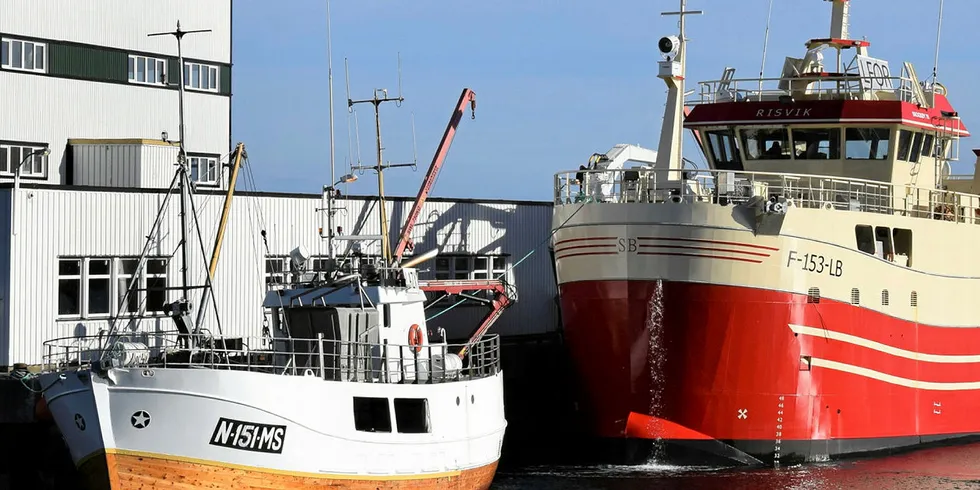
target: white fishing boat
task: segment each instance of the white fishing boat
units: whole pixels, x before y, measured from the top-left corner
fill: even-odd
[[[77,465],[92,489],[213,488],[436,488],[487,489],[495,475],[505,429],[499,337],[483,335],[500,309],[478,327],[467,344],[457,345],[431,341],[426,323],[425,291],[441,290],[436,282],[420,283],[415,265],[436,256],[434,251],[403,262],[367,263],[355,253],[334,256],[333,240],[377,240],[377,236],[336,236],[328,223],[330,260],[315,267],[299,246],[292,257],[295,274],[288,288],[269,290],[262,306],[271,312],[269,324],[261,336],[229,338],[211,334],[200,327],[228,210],[226,205],[195,321],[187,276],[189,219],[194,213],[184,147],[171,190],[180,189],[183,281],[180,298],[165,307],[176,328],[172,331],[132,330],[133,319],[125,318],[98,335],[46,341],[46,370],[39,377],[44,399]],[[328,218],[334,212],[335,183],[323,189]],[[147,265],[152,239],[148,239],[134,276]],[[175,192],[170,192],[161,207],[161,216]],[[238,145],[234,174],[244,150]],[[148,236],[153,236],[162,220],[158,218]],[[467,89],[460,107],[473,97]],[[493,281],[485,281],[486,290],[494,291]],[[135,279],[128,287],[131,294],[138,286]]]

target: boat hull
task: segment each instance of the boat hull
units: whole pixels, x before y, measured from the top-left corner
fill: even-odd
[[[974,414],[980,406],[980,360],[970,348],[980,344],[980,328],[931,326],[900,319],[856,305],[799,294],[755,288],[676,281],[636,280],[587,280],[560,284],[564,335],[583,383],[594,434],[604,438],[660,441],[664,444],[633,444],[632,459],[657,451],[748,463],[809,461],[913,446],[975,435],[980,429]]]
[[[487,489],[494,477],[506,424],[503,411],[502,372],[483,378],[431,384],[340,382],[322,380],[319,376],[287,376],[254,372],[204,369],[142,368],[138,369],[111,369],[105,376],[86,370],[42,375],[47,403],[76,463],[93,490],[141,488],[436,488]],[[399,409],[401,399],[425,399],[424,427],[410,425],[411,413]],[[382,407],[355,408],[355,399],[382,399]]]

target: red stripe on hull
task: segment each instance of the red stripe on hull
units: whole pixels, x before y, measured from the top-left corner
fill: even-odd
[[[901,320],[868,309],[825,299],[807,304],[807,296],[757,289],[675,282],[631,281],[587,281],[560,285],[562,312],[566,342],[585,386],[597,436],[625,438],[630,412],[654,416],[715,439],[751,441],[861,439],[980,432],[980,389],[927,389],[904,386],[887,376],[935,383],[980,382],[980,362],[928,362],[816,335],[794,334],[789,325],[805,325],[862,338],[907,351],[947,356],[980,354],[980,328],[934,327]],[[887,380],[877,379],[866,371],[848,372],[816,364],[821,359],[883,374]],[[814,364],[809,370],[801,368],[801,356],[812,356]],[[630,432],[641,432],[633,421]]]

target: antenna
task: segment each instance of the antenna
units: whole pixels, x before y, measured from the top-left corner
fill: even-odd
[[[179,186],[181,195],[180,206],[181,230],[183,239],[181,248],[182,252],[182,264],[181,268],[182,278],[181,290],[183,295],[183,299],[186,303],[188,297],[189,281],[187,238],[190,234],[188,228],[187,216],[188,185],[189,181],[187,159],[185,144],[184,103],[185,82],[184,73],[184,64],[182,54],[182,40],[185,35],[189,34],[211,32],[210,29],[182,31],[179,19],[175,31],[171,32],[148,33],[148,37],[170,35],[174,36],[177,42],[179,79],[178,90],[179,112],[179,140],[178,171],[181,176]]]
[[[392,263],[391,253],[388,234],[387,211],[384,196],[384,184],[383,173],[386,168],[414,166],[416,164],[385,164],[383,158],[383,142],[381,133],[380,112],[380,105],[386,102],[394,102],[399,106],[404,100],[400,93],[401,80],[399,68],[399,96],[395,98],[389,98],[387,88],[376,88],[371,99],[354,100],[350,98],[349,83],[349,73],[348,77],[348,110],[353,111],[353,106],[357,104],[368,103],[373,105],[375,118],[377,151],[377,163],[373,166],[365,166],[359,165],[352,167],[352,170],[375,170],[378,175],[378,198],[380,217],[380,229],[382,253],[382,259],[386,265]],[[400,68],[400,54],[399,56],[399,66]]]
[[[399,51],[397,54],[397,67],[398,89],[398,98],[395,103],[396,103],[396,107],[401,107],[402,101],[404,100],[402,94],[402,74],[400,53]]]
[[[937,83],[938,78],[937,76],[938,70],[938,66],[940,51],[940,42],[942,26],[943,14],[943,8],[944,0],[940,0],[939,17],[937,33],[936,49],[934,66],[933,71],[933,84]]]
[[[413,163],[417,163],[417,146],[416,131],[415,127],[414,110],[411,114],[412,131],[413,137]],[[413,171],[415,170],[415,166],[413,164]]]
[[[332,65],[332,53],[330,4],[330,0],[326,0],[327,32],[328,81],[329,138],[330,184],[331,189],[337,182],[335,172],[335,142],[334,119],[334,99]],[[328,242],[328,258],[334,259],[334,229],[332,221],[332,217],[334,212],[332,197],[328,202],[328,228],[327,232]]]
[[[763,83],[767,54],[768,43],[770,30],[771,18],[773,4],[773,0],[770,0],[765,32],[765,37],[761,68],[760,67],[759,86],[759,100],[761,101],[763,90]]]

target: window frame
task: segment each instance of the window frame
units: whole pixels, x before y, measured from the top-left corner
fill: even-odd
[[[169,64],[168,59],[159,57],[140,54],[128,54],[128,82],[133,84],[153,86],[168,86],[169,78],[168,74]],[[150,65],[149,61],[153,62],[154,73],[156,80],[151,82],[149,79],[150,73],[149,69]],[[144,80],[139,80],[139,68],[143,67]],[[142,65],[137,64],[142,61]],[[163,79],[160,80],[161,74]]]
[[[843,156],[845,161],[850,161],[854,160],[861,161],[888,161],[893,147],[893,129],[883,126],[844,126],[843,147]],[[862,158],[853,158],[848,148],[848,142],[865,143],[869,143],[868,154]],[[885,138],[880,138],[876,141],[867,139],[855,140],[850,139],[849,136],[854,131],[871,131],[875,134],[879,134],[883,131],[886,136]],[[887,146],[886,151],[882,154],[880,147],[881,142],[885,142]],[[876,149],[875,155],[883,155],[879,158],[871,158],[871,150]]]
[[[738,128],[738,134],[740,146],[743,153],[742,157],[744,161],[774,161],[793,160],[791,128],[787,126],[757,125],[746,125]],[[749,132],[757,134],[764,131],[771,133],[783,132],[786,138],[780,141],[781,145],[779,158],[774,158],[770,155],[765,154],[768,150],[759,148],[759,156],[751,156],[750,149],[754,146],[749,144]],[[759,140],[757,136],[752,139]]]
[[[56,258],[56,288],[58,300],[56,307],[56,318],[61,319],[65,319],[84,318],[84,299],[85,295],[83,289],[85,284],[84,275],[86,265],[84,258],[75,256],[65,256]],[[75,294],[75,305],[77,311],[69,312],[62,312],[62,283],[65,281],[74,281],[77,285],[77,290]],[[62,273],[61,266],[63,262],[73,262],[77,264],[77,273]]]
[[[24,149],[29,149],[31,152],[46,149],[50,150],[50,146],[46,143],[11,141],[0,140],[0,163],[0,177],[14,177],[16,165],[20,164],[23,160]],[[35,155],[33,161],[20,167],[20,177],[23,179],[29,179],[46,180],[49,172],[50,154],[48,155]],[[14,147],[18,150],[18,154],[17,158],[13,158],[13,151]],[[38,167],[40,171],[35,171]]]
[[[18,71],[32,73],[47,73],[48,69],[49,51],[47,42],[42,42],[15,38],[1,37],[0,43],[0,69],[14,71]],[[31,48],[32,68],[24,68],[28,50],[26,49],[29,44]],[[15,66],[14,57],[14,50],[15,46],[20,46],[19,61],[19,66]],[[40,66],[38,66],[38,48],[40,48],[41,57]],[[2,63],[2,58],[6,58],[7,63]]]
[[[191,180],[194,184],[202,186],[217,187],[220,185],[222,176],[222,164],[220,160],[220,156],[216,154],[196,153],[188,153],[188,168]],[[202,161],[213,165],[212,168],[209,164],[209,169],[213,168],[213,179],[202,180],[200,170]],[[195,168],[197,171],[195,175]]]
[[[183,79],[184,88],[188,90],[217,93],[220,93],[220,67],[216,65],[200,62],[184,60]],[[207,86],[203,88],[201,82],[206,80]],[[196,72],[196,85],[195,82],[195,70]],[[207,73],[206,77],[201,75]]]
[[[161,317],[166,315],[161,306],[158,310],[148,309],[150,292],[145,290],[149,279],[160,278],[165,281],[164,286],[169,285],[169,257],[155,256],[148,257],[140,274],[134,293],[137,296],[128,298],[125,310],[120,309],[120,303],[133,274],[124,272],[122,266],[125,261],[133,260],[138,262],[139,257],[131,256],[68,256],[58,256],[56,262],[58,268],[56,272],[59,303],[56,309],[56,320],[74,320],[105,319],[115,317]],[[109,305],[108,312],[91,312],[91,283],[98,280],[107,280],[109,285],[108,296]],[[61,283],[64,280],[78,281],[78,311],[74,313],[61,313]],[[60,265],[62,261],[78,261],[80,269],[78,274],[61,274]],[[109,264],[109,274],[93,274],[90,268],[92,261],[107,260]],[[152,260],[163,264],[163,272],[149,272],[148,268]],[[163,291],[163,305],[169,301],[169,291]],[[130,302],[135,302],[138,311],[129,311]],[[123,280],[127,281],[124,285],[119,283]],[[139,310],[143,310],[142,315]]]
[[[716,168],[733,168],[742,164],[742,159],[739,144],[738,137],[733,129],[729,127],[704,129],[704,139],[706,147]],[[727,159],[721,159],[717,151],[722,148],[725,152],[729,153],[731,158]]]
[[[791,149],[791,156],[794,161],[834,161],[841,160],[843,147],[842,142],[842,128],[838,127],[798,126],[789,127],[789,133]],[[801,133],[812,132],[810,133],[822,132],[826,132],[828,136],[828,151],[827,158],[807,158],[805,149],[802,157],[797,155],[796,150],[798,143],[796,135],[797,132]],[[819,143],[817,146],[817,153],[819,153]],[[833,135],[836,134],[836,139]]]

